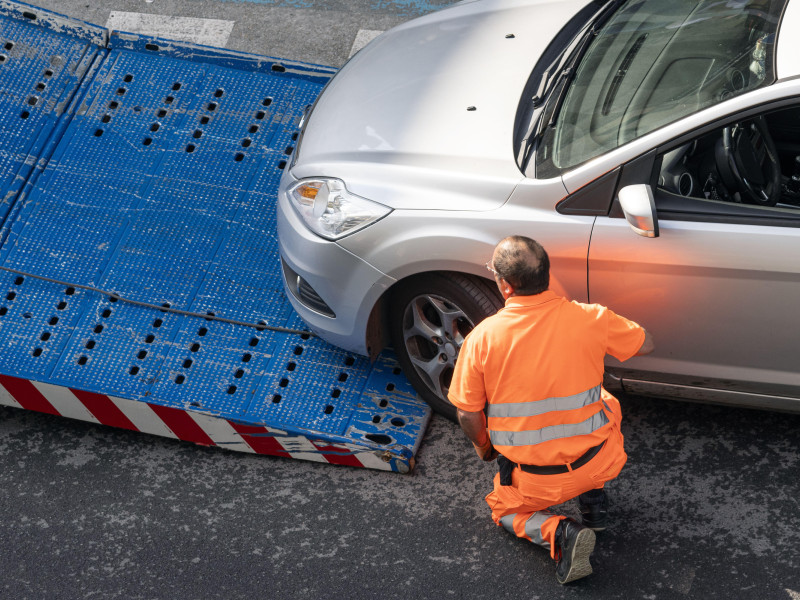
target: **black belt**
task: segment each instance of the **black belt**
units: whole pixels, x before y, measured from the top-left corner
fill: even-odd
[[[537,465],[519,464],[520,469],[528,473],[541,475],[562,474],[578,468],[586,464],[601,450],[604,445],[605,441],[598,445],[589,449],[581,456],[568,466],[566,465],[551,465],[543,466]]]

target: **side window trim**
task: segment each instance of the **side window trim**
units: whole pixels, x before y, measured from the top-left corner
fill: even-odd
[[[800,211],[777,214],[773,210],[752,205],[734,204],[726,202],[709,200],[699,201],[681,196],[661,189],[656,189],[654,193],[658,217],[661,220],[724,223],[746,225],[776,226],[783,227],[800,227]]]
[[[613,170],[592,181],[568,196],[555,206],[558,213],[567,215],[602,216],[608,215],[618,187],[617,183],[621,169],[618,167]]]

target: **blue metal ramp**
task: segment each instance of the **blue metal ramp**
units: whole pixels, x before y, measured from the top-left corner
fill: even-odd
[[[0,10],[0,78],[1,154],[0,345],[1,403],[81,418],[236,449],[408,472],[430,416],[389,355],[372,365],[366,358],[341,351],[309,335],[283,295],[275,226],[275,196],[280,175],[292,153],[298,118],[332,75],[332,69],[120,33],[108,36],[105,30],[16,3],[1,1]]]

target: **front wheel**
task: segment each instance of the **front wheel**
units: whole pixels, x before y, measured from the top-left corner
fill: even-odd
[[[391,339],[399,361],[407,377],[419,394],[435,411],[452,420],[456,418],[456,410],[447,398],[456,360],[465,337],[479,322],[503,306],[503,302],[497,290],[483,279],[452,273],[435,273],[418,276],[402,284],[401,288],[393,294],[389,312]]]

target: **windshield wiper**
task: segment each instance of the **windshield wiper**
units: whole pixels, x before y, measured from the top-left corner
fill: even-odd
[[[544,102],[552,89],[551,82],[553,74],[561,71],[561,66],[567,53],[571,45],[567,45],[556,57],[545,70],[541,78],[535,94],[531,99],[531,103],[534,108],[539,108]]]
[[[605,5],[586,26],[583,32],[557,56],[544,72],[536,93],[531,100],[533,111],[521,158],[522,170],[526,170],[533,149],[547,127],[555,126],[570,83],[575,75],[577,67],[600,29],[610,18],[625,0],[613,0]],[[550,97],[557,88],[559,92],[553,101]],[[544,118],[546,112],[549,118]],[[551,106],[552,110],[545,110]]]

